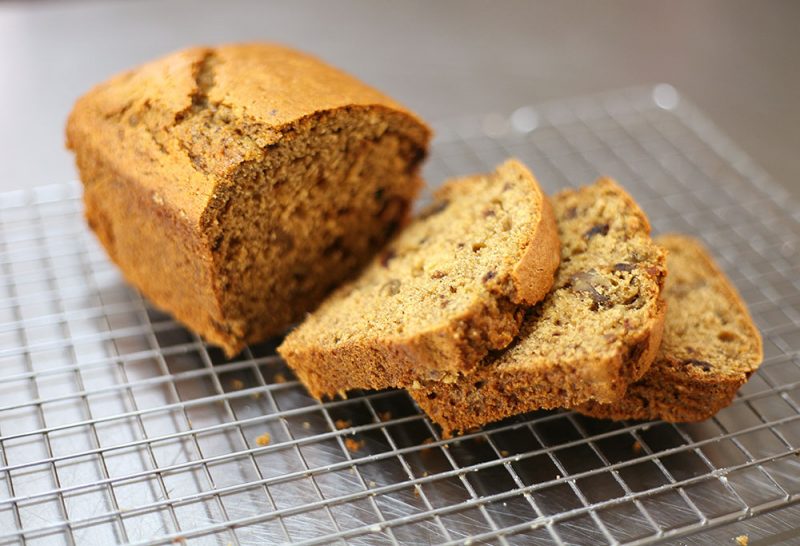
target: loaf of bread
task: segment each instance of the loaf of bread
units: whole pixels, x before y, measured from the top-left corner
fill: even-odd
[[[577,407],[578,411],[596,417],[619,419],[661,419],[675,422],[704,420],[730,404],[737,390],[759,366],[763,357],[761,336],[735,289],[702,245],[691,237],[665,234],[656,241],[668,251],[667,265],[669,270],[664,293],[668,307],[662,344],[655,361],[648,372],[638,381],[630,386],[622,399],[611,404],[590,403]]]
[[[360,269],[402,223],[420,187],[419,166],[427,151],[430,133],[425,124],[388,97],[312,57],[279,45],[249,44],[184,50],[120,75],[92,89],[77,102],[67,124],[67,144],[75,153],[84,191],[87,221],[127,279],[154,303],[232,355],[244,346],[279,332],[315,307],[331,289]]]
[[[314,397],[343,395],[350,389],[408,386],[425,379],[444,379],[475,366],[489,351],[506,347],[517,334],[524,308],[541,300],[551,287],[559,259],[559,240],[551,206],[526,166],[509,159],[493,173],[449,181],[436,194],[433,204],[405,228],[355,281],[340,288],[286,338],[278,350]]]
[[[423,381],[408,390],[420,407],[449,434],[536,409],[573,406],[591,399],[609,402],[620,399],[629,384],[641,377],[651,364],[661,340],[665,309],[661,296],[666,270],[664,252],[650,239],[650,226],[644,213],[621,187],[609,179],[601,179],[593,185],[560,193],[552,199],[562,244],[561,264],[552,290],[542,302],[530,310],[523,323],[517,340],[504,351],[493,354],[476,368],[452,381]]]

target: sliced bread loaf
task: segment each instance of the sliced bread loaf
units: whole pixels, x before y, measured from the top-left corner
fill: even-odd
[[[279,333],[316,306],[330,290],[365,266],[403,221],[421,185],[419,166],[426,153],[430,132],[423,122],[385,95],[309,55],[273,44],[235,44],[211,48],[190,48],[129,71],[93,88],[75,104],[67,126],[67,144],[75,153],[82,181],[87,221],[127,279],[148,298],[231,355],[247,344]]]
[[[761,336],[734,287],[714,262],[707,250],[698,241],[686,236],[665,234],[656,241],[668,251],[667,263],[669,270],[664,293],[668,307],[662,344],[655,361],[648,372],[638,381],[630,386],[622,399],[611,404],[602,404],[593,401],[577,408],[581,412],[591,416],[618,419],[661,419],[669,421],[696,421],[708,418],[731,402],[735,393],[758,367],[763,357]]]
[[[472,367],[491,350],[506,347],[518,332],[524,308],[541,300],[551,287],[559,261],[559,241],[551,205],[526,167],[517,161],[509,159],[493,173],[448,181],[437,193],[432,205],[403,230],[356,280],[340,288],[286,338],[278,350],[315,397],[342,394],[351,389],[408,386],[423,379],[439,379]]]
[[[666,271],[664,252],[650,239],[650,226],[644,213],[627,193],[611,179],[601,179],[591,186],[559,193],[553,200],[562,247],[561,263],[553,289],[543,301],[528,312],[517,339],[507,350],[492,354],[474,370],[453,380],[419,382],[409,391],[420,406],[445,432],[460,431],[535,409],[573,405],[594,399],[610,402],[620,398],[629,384],[642,376],[652,362],[661,339],[665,306],[660,297]]]

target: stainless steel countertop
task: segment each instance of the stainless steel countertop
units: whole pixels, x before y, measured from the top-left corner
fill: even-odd
[[[74,100],[92,85],[125,68],[191,44],[249,40],[275,40],[311,51],[395,96],[428,119],[435,121],[464,114],[507,112],[523,104],[645,83],[669,82],[696,103],[779,182],[800,197],[800,32],[800,3],[789,1],[750,2],[725,0],[662,2],[624,1],[609,3],[579,1],[553,2],[410,1],[398,2],[345,1],[259,2],[252,1],[202,2],[149,0],[121,2],[22,2],[0,3],[0,191],[75,179],[72,159],[63,146],[63,124]]]

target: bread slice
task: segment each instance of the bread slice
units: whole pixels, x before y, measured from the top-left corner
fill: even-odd
[[[690,237],[678,235],[664,235],[655,240],[668,251],[667,263],[669,270],[665,288],[665,299],[668,305],[662,344],[655,361],[645,376],[630,386],[622,399],[611,404],[590,403],[577,407],[578,411],[594,417],[621,419],[661,419],[675,422],[704,420],[730,404],[736,391],[759,366],[763,358],[762,339],[747,310],[732,284],[714,262],[708,251],[697,241]]]
[[[191,48],[136,68],[95,87],[77,102],[67,124],[67,144],[75,153],[82,181],[87,221],[127,279],[154,303],[232,355],[248,343],[278,334],[316,306],[331,289],[360,270],[385,243],[403,221],[422,184],[418,169],[426,153],[430,132],[425,124],[387,96],[311,56],[278,45],[236,44],[210,48]]]
[[[609,402],[620,398],[629,384],[642,376],[652,362],[661,339],[665,308],[660,296],[666,272],[664,252],[650,239],[650,226],[644,213],[627,193],[611,179],[601,179],[594,184],[577,190],[567,190],[555,196],[553,201],[562,247],[561,263],[553,289],[541,303],[529,311],[516,341],[506,350],[491,355],[473,371],[454,380],[421,382],[409,391],[422,409],[449,434],[536,409],[575,405],[593,399]]]
[[[475,366],[490,350],[506,347],[517,334],[525,306],[539,302],[550,289],[559,261],[559,240],[551,206],[528,169],[516,160],[508,160],[493,173],[448,181],[437,193],[433,204],[400,233],[355,281],[339,289],[289,335],[278,349],[314,397],[333,396],[357,388],[376,389],[410,385],[423,379],[440,379]]]

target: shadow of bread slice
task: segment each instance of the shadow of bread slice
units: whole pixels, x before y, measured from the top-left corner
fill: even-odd
[[[506,347],[518,332],[524,308],[541,300],[551,287],[559,260],[559,242],[551,205],[528,169],[516,160],[507,160],[492,173],[448,181],[435,195],[434,202],[405,228],[356,280],[340,288],[286,338],[278,350],[314,397],[342,394],[351,389],[406,386],[427,378],[439,379],[474,366],[491,350]]]
[[[252,43],[186,49],[124,73],[97,86],[77,101],[67,123],[67,144],[74,151],[83,184],[86,219],[104,247],[129,282],[160,307],[232,356],[248,344],[282,332],[317,306],[330,291],[364,267],[404,221],[422,183],[418,169],[427,152],[430,130],[415,116],[388,97],[314,57],[278,45]]]
[[[667,263],[669,271],[664,292],[668,307],[662,345],[650,370],[638,381],[630,386],[623,399],[611,404],[589,403],[576,408],[582,413],[593,417],[640,420],[659,419],[678,422],[704,420],[730,404],[737,390],[759,366],[763,358],[761,336],[734,287],[714,262],[707,250],[694,238],[678,235],[664,235],[655,241],[668,251]]]
[[[464,374],[455,381],[425,381],[408,390],[422,409],[449,434],[536,409],[568,406],[595,399],[611,402],[620,398],[629,384],[642,376],[649,366],[660,343],[665,306],[660,297],[666,271],[664,252],[651,240],[649,222],[640,208],[622,188],[610,179],[601,179],[592,185],[559,193],[552,199],[562,246],[561,262],[553,289],[543,301],[528,312],[516,341],[504,351],[492,354],[472,372]]]

